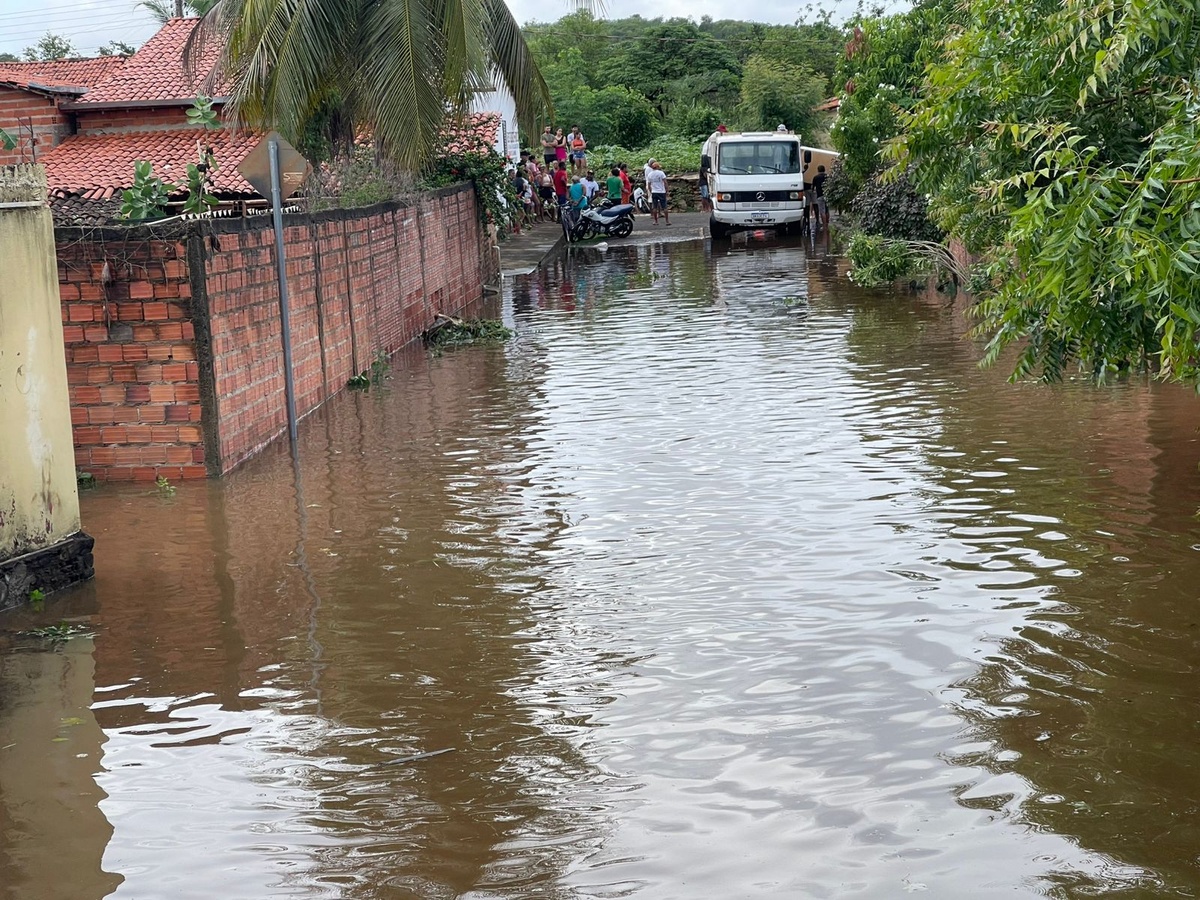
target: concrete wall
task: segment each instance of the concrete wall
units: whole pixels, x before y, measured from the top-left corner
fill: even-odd
[[[58,274],[70,384],[76,465],[101,481],[193,478],[226,473],[286,431],[278,294],[271,220],[264,217],[104,229],[58,228]],[[382,351],[389,354],[415,339],[434,322],[437,313],[455,314],[480,299],[483,285],[498,278],[496,255],[479,220],[473,189],[459,186],[424,195],[413,202],[284,217],[298,414],[315,410]]]
[[[18,561],[67,542],[81,529],[56,273],[51,215],[45,205],[46,187],[44,170],[39,166],[0,167],[0,259],[4,268],[0,283],[0,608],[23,600],[34,587],[46,591],[62,586],[53,574],[40,573],[36,565]]]

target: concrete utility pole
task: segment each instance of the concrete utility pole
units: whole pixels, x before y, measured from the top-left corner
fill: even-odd
[[[175,0],[175,16],[178,18],[182,18],[184,15],[183,4],[183,0]]]
[[[0,574],[0,611],[92,576],[92,539],[80,530],[80,515],[54,237],[44,166],[36,165],[0,166],[0,424]]]

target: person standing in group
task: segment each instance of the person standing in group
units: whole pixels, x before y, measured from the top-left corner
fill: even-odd
[[[654,224],[658,224],[660,211],[664,217],[665,225],[670,226],[668,203],[667,177],[656,160],[652,165],[647,178],[647,183],[651,196],[651,213]]]
[[[541,180],[541,168],[536,164],[533,154],[526,152],[522,154],[527,179],[531,185],[533,197],[533,221],[540,219],[543,213],[540,190]]]
[[[555,137],[552,131],[551,125],[547,124],[544,128],[542,135],[540,137],[544,162],[548,169],[552,169],[556,162]]]
[[[588,206],[588,198],[581,179],[577,176],[571,176],[571,182],[568,192],[568,196],[569,202],[573,209],[578,210],[582,210]]]
[[[587,171],[580,183],[583,185],[585,194],[590,204],[599,190],[599,183],[595,180],[593,171]]]
[[[616,203],[624,203],[624,183],[620,176],[620,170],[617,166],[613,166],[606,181],[606,190],[608,199]]]
[[[571,130],[568,140],[573,173],[579,175],[586,171],[586,150],[587,144],[577,124]]]
[[[551,221],[557,221],[558,205],[556,201],[556,193],[552,173],[549,166],[541,171],[538,184],[538,190],[541,201],[543,216]]]
[[[643,168],[643,178],[647,191],[649,191],[650,174],[656,162],[656,158],[650,157]]]
[[[526,202],[526,193],[529,186],[519,167],[513,170],[511,181],[512,188],[517,200],[517,207],[514,212],[513,231],[519,235],[523,228],[529,225]]]
[[[619,162],[617,167],[622,184],[620,199],[621,203],[626,205],[631,203],[633,192],[633,186],[627,171],[627,164],[623,162]]]
[[[816,209],[816,223],[818,227],[827,228],[829,223],[828,209],[824,193],[827,176],[824,165],[819,165],[817,173],[812,182],[812,192],[814,197]]]
[[[556,163],[564,163],[567,159],[567,144],[563,129],[559,128],[555,131],[554,144],[556,159]]]
[[[567,171],[567,166],[565,161],[559,161],[554,171],[553,180],[555,192],[558,204],[560,208],[566,206],[568,201],[569,179]]]

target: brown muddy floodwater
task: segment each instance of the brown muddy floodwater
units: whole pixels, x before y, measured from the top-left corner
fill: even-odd
[[[95,582],[0,623],[0,896],[28,900],[100,898],[638,898],[644,900],[787,898],[1194,897],[1200,895],[1200,475],[1200,401],[1187,391],[1143,383],[1016,385],[973,366],[978,351],[940,301],[857,290],[822,251],[766,241],[717,250],[702,242],[594,251],[511,284],[502,310],[518,330],[510,346],[400,356],[383,391],[344,395],[302,423],[298,477],[285,447],[275,447],[224,481],[182,485],[173,497],[139,487],[104,487],[83,495],[84,526],[97,537]],[[65,619],[93,629],[53,649],[12,632]],[[454,752],[384,766],[388,761],[447,748]]]

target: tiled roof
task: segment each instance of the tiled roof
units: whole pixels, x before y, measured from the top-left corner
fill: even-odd
[[[195,61],[194,77],[190,77],[185,69],[184,48],[193,30],[200,20],[196,18],[173,18],[118,69],[88,92],[81,100],[81,104],[184,100],[196,97],[198,93],[205,93],[204,80],[219,58],[222,49],[217,40],[210,40],[204,43],[202,55]],[[206,91],[218,96],[225,92],[222,87]]]
[[[499,136],[502,116],[499,112],[478,112],[469,114],[460,122],[450,121],[441,129],[439,153],[445,155],[456,155],[466,153],[486,153],[493,148]]]
[[[95,86],[113,74],[125,64],[127,58],[115,55],[88,59],[33,62],[0,62],[0,83],[52,92],[81,93]]]
[[[165,181],[179,183],[186,179],[187,165],[198,161],[197,142],[212,149],[216,165],[213,177],[215,193],[258,196],[256,192],[238,173],[237,167],[262,138],[258,134],[242,131],[185,129],[102,134],[87,133],[70,136],[39,159],[46,169],[48,184],[52,193],[77,194],[88,200],[107,199],[132,185],[135,161],[152,162],[154,174]]]

